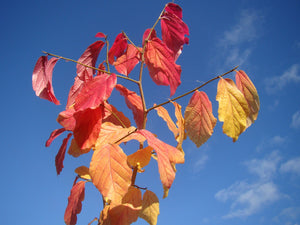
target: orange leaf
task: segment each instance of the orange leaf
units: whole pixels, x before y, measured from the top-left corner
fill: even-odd
[[[182,115],[181,108],[181,106],[176,102],[172,102],[175,108],[175,115],[177,120],[176,124],[178,129],[178,134],[179,135],[175,136],[177,143],[178,141],[177,149],[181,150],[183,153],[182,144],[184,139],[185,141],[186,137],[185,130],[184,119]]]
[[[101,149],[104,145],[109,144],[116,144],[114,143],[118,141],[123,137],[124,137],[135,130],[136,128],[132,126],[128,128],[124,128],[120,126],[114,125],[115,124],[108,122],[106,122],[102,124],[101,128],[101,132],[100,132],[96,142],[95,145],[95,149]],[[125,141],[123,140],[117,143],[119,144],[123,142]]]
[[[257,119],[259,108],[260,110],[260,103],[258,94],[256,89],[254,85],[250,79],[244,71],[240,70],[241,71],[236,71],[236,83],[239,90],[243,93],[246,100],[248,104],[250,111],[249,115],[247,119],[247,128]]]
[[[143,196],[142,204],[142,208],[140,212],[139,217],[143,218],[145,220],[151,225],[156,225],[157,223],[157,218],[160,213],[159,210],[159,201],[156,195],[152,192],[148,190],[147,189]]]
[[[127,157],[127,161],[130,166],[134,167],[138,166],[139,172],[141,172],[141,169],[148,165],[151,159],[151,156],[153,148],[149,146],[145,147],[147,148],[137,150],[136,152],[132,154]]]
[[[77,213],[78,215],[81,211],[82,207],[82,202],[84,199],[85,183],[87,182],[83,181],[80,181],[77,183],[72,187],[70,196],[68,198],[68,203],[64,216],[65,223],[68,225],[75,225],[77,221]]]
[[[195,91],[188,104],[186,108],[184,116],[185,120],[185,127],[187,134],[194,143],[199,147],[209,139],[212,134],[217,121],[212,112],[212,105],[208,97],[205,92]]]
[[[131,126],[131,122],[130,121],[123,113],[123,112],[117,110],[113,105],[109,104],[106,102],[104,102],[104,117],[102,121],[103,123],[106,122],[110,122],[116,125],[120,125],[121,126],[125,125],[125,127],[129,127]]]
[[[184,163],[184,155],[181,151],[176,148],[165,143],[158,139],[150,132],[146,130],[138,130],[137,133],[139,133],[143,135],[147,140],[148,141],[148,145],[152,147],[155,151],[157,155],[158,169],[159,169],[160,177],[162,184],[168,188],[170,188],[175,178],[175,172],[173,168],[172,163]]]
[[[134,222],[138,219],[138,216],[142,206],[142,197],[140,189],[131,186],[126,194],[123,198],[122,200],[122,204],[114,206],[109,210],[109,217],[112,225],[129,225]]]
[[[131,183],[132,170],[127,164],[127,157],[121,148],[117,145],[107,144],[100,149],[94,151],[90,164],[90,169],[89,169],[93,184],[94,184],[104,197],[106,200],[110,199],[111,201],[116,203],[120,201],[125,194],[126,194]]]
[[[89,172],[89,168],[85,166],[81,166],[75,169],[75,173],[79,174],[77,175],[84,179],[91,179]]]
[[[178,134],[178,130],[175,124],[171,118],[168,112],[163,106],[160,106],[154,109],[156,110],[158,115],[166,122],[168,127],[171,132],[173,132],[175,138],[176,138]]]
[[[220,121],[224,122],[223,127],[223,132],[230,137],[233,138],[233,141],[236,141],[241,133],[244,131],[247,125],[247,118],[249,114],[249,110],[247,101],[245,100],[244,96],[240,90],[236,86],[234,82],[230,79],[226,78],[227,79],[220,78],[218,84],[216,100],[219,102],[219,108],[218,113]]]
[[[74,157],[79,157],[80,155],[88,153],[91,149],[91,148],[84,149],[80,149],[75,140],[76,139],[72,139],[71,144],[68,150],[68,154],[72,155]]]
[[[118,72],[127,76],[128,76],[135,66],[139,63],[141,56],[140,57],[140,52],[136,47],[131,44],[128,44],[126,52],[116,60],[113,64]]]

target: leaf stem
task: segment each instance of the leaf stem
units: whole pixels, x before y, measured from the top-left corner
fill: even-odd
[[[188,95],[205,86],[213,81],[222,77],[236,70],[239,66],[237,66],[232,69],[226,72],[221,75],[219,75],[209,80],[203,84],[183,94],[179,96],[162,103],[154,106],[148,109],[146,113],[147,113],[152,110],[156,108],[177,100]]]
[[[109,74],[112,74],[112,72],[107,71],[99,69],[99,68],[94,67],[87,65],[75,60],[61,56],[46,52],[47,51],[41,51],[45,54],[55,57],[66,60],[67,61],[75,62],[76,63],[86,67],[89,68],[102,72]],[[135,83],[137,83],[139,82],[135,80],[122,75],[116,74],[117,77],[128,80]]]

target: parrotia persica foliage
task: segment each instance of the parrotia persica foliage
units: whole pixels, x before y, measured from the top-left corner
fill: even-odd
[[[62,133],[66,135],[55,159],[57,174],[61,173],[67,148],[69,142],[68,154],[74,157],[93,151],[89,167],[82,166],[75,169],[76,178],[72,187],[64,217],[65,223],[69,225],[74,225],[81,210],[85,192],[85,183],[92,183],[102,195],[104,204],[100,216],[92,222],[98,221],[98,225],[127,225],[136,221],[139,217],[144,219],[151,225],[157,224],[157,218],[159,214],[159,201],[155,193],[135,185],[136,172],[143,173],[151,159],[158,163],[158,171],[163,189],[163,196],[167,197],[175,177],[176,172],[175,165],[184,163],[184,151],[181,145],[187,136],[199,147],[209,139],[213,133],[217,120],[212,111],[212,104],[206,93],[198,90],[213,80],[218,80],[216,99],[219,103],[218,116],[219,121],[223,122],[223,132],[235,141],[256,119],[259,111],[259,98],[255,87],[245,72],[235,68],[210,80],[203,85],[189,91],[182,95],[147,109],[142,84],[142,72],[145,67],[156,85],[170,86],[170,94],[172,98],[181,82],[181,66],[176,63],[185,45],[189,43],[189,29],[182,19],[182,10],[180,6],[174,3],[168,3],[164,8],[152,28],[146,30],[141,41],[141,46],[134,44],[124,32],[118,34],[110,48],[107,36],[100,32],[96,34],[96,38],[101,38],[88,47],[77,61],[71,60],[76,62],[77,74],[73,85],[70,89],[65,110],[58,114],[57,121],[62,127],[53,131],[46,143],[47,147],[51,145],[52,141]],[[48,53],[38,59],[34,68],[32,78],[33,89],[36,95],[57,105],[61,103],[55,96],[52,84],[52,75],[53,69],[60,58],[70,61],[70,59]],[[147,114],[154,109],[165,122],[167,126],[174,135],[178,146],[172,146],[162,141],[147,128]],[[127,106],[132,112],[134,121],[130,121],[124,114],[109,103],[109,98],[115,89],[124,99]],[[132,140],[139,141],[135,154],[127,155],[121,144]],[[183,97],[192,94],[184,113],[176,100]],[[137,92],[117,83],[119,79],[125,79],[137,85]],[[162,106],[173,103],[176,121],[172,120],[168,111]],[[105,45],[108,51],[98,65],[98,56]],[[236,72],[235,81],[222,77],[231,72]],[[141,66],[139,74],[135,75],[130,74],[137,65]],[[161,37],[157,36],[156,30],[160,20]],[[111,72],[113,68],[115,73]]]

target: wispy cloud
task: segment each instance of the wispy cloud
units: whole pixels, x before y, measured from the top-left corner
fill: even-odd
[[[219,41],[218,46],[222,49],[225,64],[230,66],[235,65],[240,65],[244,63],[252,53],[252,44],[250,45],[248,44],[255,40],[260,36],[259,31],[259,27],[261,27],[261,18],[260,14],[256,11],[252,10],[242,10],[237,23],[230,27],[228,30],[224,31],[222,38]]]
[[[280,213],[280,214],[276,216],[273,220],[278,223],[280,224],[291,225],[298,225],[297,220],[299,223],[300,215],[300,207],[287,207],[289,208],[284,208]]]
[[[282,196],[277,187],[272,180],[277,170],[278,164],[281,159],[278,152],[274,151],[269,155],[262,159],[253,159],[245,163],[247,167],[249,172],[257,176],[257,178],[254,182],[250,183],[246,181],[240,181],[236,182],[229,187],[221,190],[214,195],[216,199],[224,202],[229,201],[231,202],[231,207],[230,212],[223,217],[224,219],[239,217],[247,217],[259,211],[266,206],[280,199]]]
[[[285,87],[290,83],[299,83],[300,81],[300,64],[294,64],[288,68],[282,75],[269,78],[266,81],[265,79],[266,89],[267,93],[272,94],[273,94],[281,90]]]
[[[256,150],[259,152],[266,149],[271,148],[277,147],[276,148],[281,146],[287,142],[287,137],[283,137],[279,135],[277,135],[270,138],[266,139],[265,139],[257,146]]]
[[[293,114],[292,119],[291,127],[296,128],[300,128],[300,110],[298,111],[297,112]]]
[[[298,175],[300,175],[300,157],[298,157],[293,159],[292,159],[282,164],[280,168],[280,172],[284,172],[285,173],[289,172],[290,173],[294,173]]]

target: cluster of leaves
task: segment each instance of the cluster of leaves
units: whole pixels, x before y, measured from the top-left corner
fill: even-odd
[[[221,78],[235,69],[233,69],[182,95],[147,109],[142,84],[142,73],[145,66],[155,84],[160,85],[170,86],[170,95],[173,96],[181,82],[181,67],[175,63],[182,51],[184,45],[188,43],[189,28],[182,20],[182,10],[180,6],[174,3],[168,3],[164,8],[153,27],[145,31],[141,47],[137,47],[124,32],[118,34],[110,49],[107,35],[97,32],[96,37],[102,39],[95,42],[88,47],[77,61],[66,59],[77,63],[77,75],[69,93],[65,110],[59,113],[56,121],[63,127],[53,131],[46,143],[47,148],[54,139],[63,133],[67,133],[55,159],[57,174],[62,171],[68,142],[72,139],[67,153],[74,157],[93,151],[89,167],[81,166],[74,171],[77,175],[72,188],[65,214],[65,224],[74,225],[81,210],[84,196],[86,182],[92,182],[102,195],[104,204],[100,217],[96,219],[100,225],[129,225],[140,217],[144,219],[151,225],[156,225],[159,212],[159,202],[157,196],[149,190],[144,191],[135,184],[135,179],[138,172],[142,173],[152,158],[157,161],[160,177],[164,191],[164,197],[168,197],[168,192],[175,178],[175,165],[184,163],[184,152],[182,148],[182,143],[187,136],[199,147],[208,140],[212,133],[217,121],[212,112],[212,104],[205,92],[197,90],[213,80],[219,79],[216,98],[219,103],[218,118],[223,122],[223,132],[236,141],[241,133],[256,120],[259,109],[259,99],[255,87],[244,71],[236,71],[236,85],[233,80]],[[35,66],[32,77],[33,88],[37,96],[50,101],[56,104],[60,104],[54,94],[52,83],[52,74],[54,66],[61,57],[49,53],[39,58]],[[174,147],[162,141],[146,128],[148,113],[155,109],[157,113],[166,123],[178,144]],[[131,122],[124,114],[108,102],[113,90],[117,90],[124,98],[126,104],[133,114],[135,126]],[[126,155],[120,144],[136,139],[139,143],[136,152],[130,155]],[[139,94],[118,83],[116,79],[125,79],[136,84],[139,89]],[[193,93],[183,115],[180,104],[176,100]],[[175,109],[176,123],[172,119],[168,112],[163,106],[171,102]],[[106,44],[107,50],[105,60],[96,67],[99,53]],[[140,63],[140,72],[137,79],[130,78],[131,70]],[[160,20],[162,38],[157,37],[155,29]],[[114,66],[118,74],[110,72],[110,66]],[[48,60],[49,55],[54,56]]]

